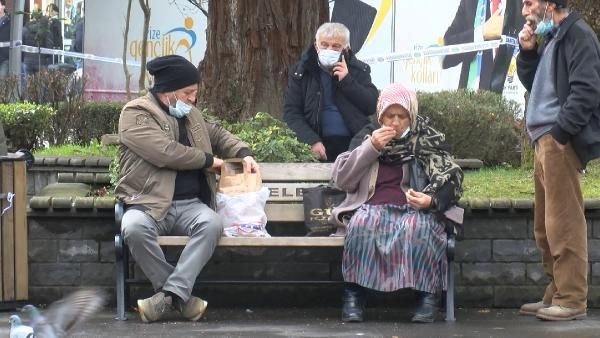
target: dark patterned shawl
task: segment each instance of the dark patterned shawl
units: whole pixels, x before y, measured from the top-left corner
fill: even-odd
[[[411,123],[411,131],[408,139],[394,139],[385,146],[380,156],[380,160],[385,163],[396,164],[405,162],[414,158],[420,163],[429,179],[429,183],[422,192],[429,193],[435,195],[444,185],[449,184],[444,190],[450,188],[449,196],[451,196],[449,204],[454,204],[459,200],[462,194],[462,189],[463,173],[461,169],[457,164],[453,162],[453,158],[447,150],[448,146],[445,142],[445,135],[430,127],[428,119],[417,115],[415,123]]]

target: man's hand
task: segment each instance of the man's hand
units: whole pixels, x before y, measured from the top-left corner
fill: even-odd
[[[492,14],[488,20],[484,23],[483,28],[483,36],[485,41],[498,39],[501,37],[504,19],[504,15],[502,14],[502,10],[499,8],[496,12]]]
[[[348,68],[344,57],[342,53],[342,58],[340,62],[336,63],[333,68],[333,75],[337,77],[338,81],[342,81],[348,74]]]
[[[413,189],[409,189],[407,193],[406,194],[407,203],[412,207],[416,209],[426,209],[430,207],[432,202],[432,197],[429,195],[425,194],[421,192],[414,191]]]
[[[207,170],[214,173],[219,174],[220,174],[221,168],[224,162],[223,160],[216,157],[213,157],[213,165],[209,168]]]
[[[243,169],[245,173],[260,173],[259,167],[257,163],[253,158],[252,156],[247,156],[242,159],[243,163]]]
[[[521,50],[531,50],[535,49],[536,45],[536,37],[534,32],[535,30],[535,23],[531,20],[527,20],[522,29],[519,33],[518,37]]]
[[[311,151],[317,156],[319,160],[327,160],[326,151],[326,150],[322,142],[317,142],[311,146]]]
[[[372,132],[370,140],[374,147],[379,151],[383,150],[384,146],[396,136],[396,132],[394,128],[390,127],[382,127],[377,129]]]

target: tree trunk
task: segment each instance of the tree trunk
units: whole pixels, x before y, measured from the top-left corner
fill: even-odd
[[[149,5],[149,0],[139,0],[142,10],[144,14],[144,23],[142,44],[140,73],[138,85],[139,85],[139,91],[141,92],[145,90],[146,63],[147,55],[147,44],[149,28],[149,24],[151,12]]]
[[[128,4],[127,8],[124,32],[123,53],[123,66],[125,78],[125,88],[127,96],[127,101],[131,100],[130,84],[131,76],[128,70],[127,61],[127,53],[128,37],[130,22],[130,17],[132,4],[132,0],[128,0]]]
[[[580,0],[572,0],[569,2],[569,6],[574,9],[583,16],[585,20],[594,30],[599,37],[600,35],[600,1]]]
[[[317,27],[328,19],[328,0],[221,0],[209,2],[207,33],[207,46],[204,59],[198,67],[202,78],[199,93],[200,106],[210,113],[230,121],[238,121],[253,116],[258,112],[267,112],[278,118],[282,116],[283,97],[287,86],[287,75],[289,67],[297,60],[303,49],[312,43]]]

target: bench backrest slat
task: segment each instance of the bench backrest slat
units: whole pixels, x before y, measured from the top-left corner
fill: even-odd
[[[267,217],[268,222],[304,222],[304,211],[303,204],[299,203],[288,204],[282,203],[267,203],[265,210]]]
[[[260,163],[260,168],[263,182],[274,182],[281,181],[285,182],[304,181],[321,181],[328,182],[331,178],[332,163],[295,163],[292,165],[288,163]]]

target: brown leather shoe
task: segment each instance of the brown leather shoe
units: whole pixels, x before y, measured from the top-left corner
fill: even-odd
[[[587,316],[585,308],[580,309],[564,307],[559,305],[552,305],[551,307],[545,308],[540,309],[537,313],[536,317],[545,320],[554,321],[558,321],[573,320],[579,318]]]
[[[525,315],[536,316],[539,310],[545,308],[547,308],[551,306],[551,304],[546,304],[542,302],[544,301],[538,301],[540,302],[532,303],[527,303],[521,306],[519,313],[522,315]]]

